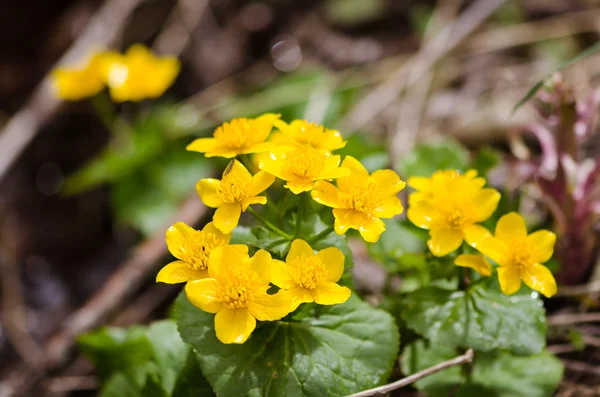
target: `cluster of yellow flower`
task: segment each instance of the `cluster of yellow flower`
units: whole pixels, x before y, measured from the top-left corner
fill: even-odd
[[[326,248],[316,253],[306,241],[299,239],[293,241],[285,263],[271,258],[268,252],[260,250],[252,257],[248,257],[248,246],[230,244],[231,233],[237,225],[241,214],[253,204],[266,204],[268,197],[259,195],[273,184],[276,177],[286,181],[285,187],[295,194],[312,191],[311,196],[317,202],[333,208],[334,230],[341,235],[351,228],[358,230],[366,241],[375,242],[386,228],[381,218],[390,218],[401,213],[403,208],[397,194],[406,185],[393,170],[379,170],[370,175],[357,160],[348,155],[340,165],[341,157],[332,153],[346,144],[340,133],[306,121],[296,120],[289,124],[279,120],[279,115],[267,114],[254,119],[239,118],[225,123],[216,130],[213,138],[198,138],[188,146],[188,150],[205,153],[207,157],[217,156],[229,158],[254,154],[259,170],[254,175],[237,159],[232,160],[220,180],[209,178],[200,180],[197,185],[199,196],[207,206],[217,209],[211,222],[200,232],[178,222],[168,230],[166,237],[169,250],[178,260],[167,265],[158,274],[156,281],[170,283],[187,282],[185,290],[189,300],[200,309],[215,314],[215,329],[217,337],[224,343],[244,343],[255,328],[256,320],[271,321],[280,319],[298,308],[301,303],[313,302],[328,305],[343,303],[351,296],[351,290],[337,284],[344,271],[344,254],[335,247]],[[280,288],[276,294],[267,294],[271,283]],[[337,186],[325,181],[336,179]],[[274,126],[279,131],[270,134]]]
[[[477,177],[477,171],[469,170],[463,175],[453,170],[437,171],[430,178],[420,177],[409,178],[408,185],[418,191],[410,194],[407,215],[410,221],[419,227],[429,230],[430,238],[428,245],[434,256],[444,256],[458,249],[464,241],[494,261],[499,265],[497,272],[502,291],[507,295],[515,293],[521,288],[521,281],[549,298],[557,292],[557,285],[551,272],[542,264],[551,258],[556,238],[555,234],[544,229],[528,235],[525,222],[522,216],[513,212],[503,216],[497,222],[494,235],[478,223],[485,221],[495,212],[500,198],[500,193],[493,188],[483,188],[486,183],[485,178]],[[483,255],[462,254],[457,257],[455,265],[472,268],[483,276],[490,276],[492,267]]]
[[[55,92],[58,97],[66,100],[75,101],[96,95],[106,86],[109,88],[112,99],[117,102],[130,101],[138,101],[148,98],[156,98],[162,95],[173,82],[180,71],[180,62],[175,58],[170,57],[160,58],[155,57],[149,49],[139,43],[129,48],[125,55],[112,51],[100,51],[93,54],[80,67],[61,67],[52,71],[51,77]]]

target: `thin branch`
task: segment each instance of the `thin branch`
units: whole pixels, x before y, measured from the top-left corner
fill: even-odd
[[[100,386],[97,377],[93,376],[61,376],[57,377],[51,378],[44,382],[49,392],[54,393],[60,393],[96,389]]]
[[[569,325],[581,323],[600,322],[600,312],[595,312],[593,313],[585,313],[563,314],[554,315],[548,317],[548,325]]]
[[[12,117],[0,132],[0,180],[3,177],[37,133],[40,128],[59,110],[63,102],[54,96],[50,77],[46,76],[39,84],[23,108]],[[87,55],[91,49],[110,46],[117,38],[119,33],[129,16],[142,0],[107,0],[96,13],[90,22],[69,49],[53,67],[75,63]]]
[[[383,395],[387,393],[418,381],[424,378],[451,367],[471,362],[474,357],[474,353],[472,349],[469,349],[466,353],[462,355],[438,364],[429,368],[394,382],[387,385],[382,386],[367,390],[347,396],[348,397],[363,397]]]
[[[209,0],[178,0],[165,25],[162,31],[155,41],[152,49],[159,54],[166,54],[174,56],[182,53],[189,42],[194,30],[202,18],[209,5]]]
[[[591,364],[585,362],[563,359],[561,359],[562,362],[567,369],[573,371],[577,372],[581,372],[597,376],[600,376],[600,369],[597,365]]]
[[[556,295],[557,296],[566,296],[564,297],[583,295],[596,293],[600,292],[600,280],[596,280],[586,284],[581,285],[569,286],[561,286]]]

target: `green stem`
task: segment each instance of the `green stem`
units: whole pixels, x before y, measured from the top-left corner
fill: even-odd
[[[322,239],[334,231],[334,226],[329,226],[329,227],[325,229],[316,235],[311,238],[309,242],[312,243],[320,241]]]
[[[294,238],[298,237],[300,233],[300,229],[305,210],[306,202],[306,194],[308,193],[302,192],[299,196],[298,208],[295,227]]]
[[[288,240],[292,240],[293,238],[291,235],[285,232],[270,222],[260,215],[250,207],[249,208],[248,206],[247,211],[251,214],[258,220],[262,223],[263,223],[265,227],[275,233]]]
[[[105,92],[100,92],[100,93],[90,98],[90,102],[102,123],[111,134],[113,139],[117,142],[123,143],[127,138],[126,132],[129,127],[120,117],[113,104]]]

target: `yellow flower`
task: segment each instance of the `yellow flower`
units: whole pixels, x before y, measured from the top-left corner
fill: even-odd
[[[490,277],[491,273],[491,265],[483,255],[469,254],[462,254],[457,257],[454,263],[458,266],[471,268],[481,275]]]
[[[285,187],[289,188],[295,195],[306,191],[310,191],[313,187],[314,181],[325,179],[333,179],[345,176],[349,174],[349,170],[339,167],[340,157],[309,146],[301,146],[289,151],[281,151],[276,153],[272,153],[268,156],[261,156],[259,163],[259,167],[263,170],[281,179],[287,181]]]
[[[213,220],[215,226],[224,233],[230,233],[237,226],[241,212],[246,211],[247,207],[252,204],[266,204],[267,200],[266,196],[256,196],[265,190],[274,182],[275,178],[271,174],[261,171],[252,176],[244,166],[238,160],[233,160],[224,172],[222,180],[209,178],[200,180],[197,184],[197,191],[201,199],[208,207],[217,208]]]
[[[507,296],[516,292],[521,288],[521,280],[531,288],[538,291],[547,297],[553,296],[557,291],[557,285],[551,272],[541,264],[551,259],[556,238],[555,234],[546,230],[541,230],[528,235],[525,222],[522,216],[514,212],[502,216],[496,225],[495,236],[488,236],[477,246],[478,250],[496,262],[499,266],[497,270],[501,289]]]
[[[385,225],[381,218],[390,218],[403,212],[403,206],[397,195],[406,185],[393,170],[379,170],[369,175],[360,162],[350,156],[346,156],[341,167],[350,171],[350,175],[337,179],[337,188],[327,181],[317,181],[313,187],[312,198],[319,203],[333,208],[333,214],[335,218],[335,231],[339,234],[343,234],[349,229],[357,229],[366,242],[376,242],[385,230]]]
[[[274,294],[268,294],[272,273],[271,257],[269,253],[260,249],[253,257],[249,259],[246,246],[226,246],[217,248],[210,257],[208,270],[210,278],[189,282],[185,288],[186,294],[191,303],[203,311],[216,314],[214,321],[217,338],[223,343],[244,343],[255,329],[256,321],[272,321],[280,319],[290,312],[291,299],[286,291],[281,290]]]
[[[199,138],[195,140],[187,146],[187,150],[205,153],[206,157],[219,157],[232,158],[240,154],[246,154],[259,153],[271,150],[275,145],[271,142],[266,142],[274,123],[281,115],[268,113],[261,116],[255,119],[241,118],[237,118],[224,123],[215,130],[213,138]]]
[[[195,230],[182,222],[178,222],[169,228],[166,233],[166,241],[168,248],[172,255],[179,259],[163,267],[156,277],[156,281],[170,284],[186,282],[190,280],[199,279],[208,277],[208,260],[211,253],[215,248],[229,244],[231,234],[224,234],[215,227],[212,222],[207,224],[201,231]]]
[[[94,96],[102,90],[104,86],[103,75],[104,55],[99,52],[88,59],[85,64],[80,67],[59,67],[51,72],[51,77],[56,96],[64,100],[75,101],[88,97]]]
[[[292,148],[303,145],[308,145],[317,149],[322,149],[330,152],[342,148],[346,145],[346,141],[344,141],[340,132],[336,130],[328,129],[321,125],[303,120],[295,120],[288,124],[281,120],[276,120],[275,125],[280,132],[273,134],[272,141],[284,147],[288,146]]]
[[[147,98],[156,98],[160,96],[172,85],[180,70],[180,63],[176,58],[170,57],[159,58],[154,56],[148,48],[141,44],[137,44],[130,47],[124,56],[115,52],[106,54],[108,64],[105,77],[110,90],[111,96],[115,102],[132,101],[140,101]]]
[[[291,296],[292,302],[291,311],[295,310],[302,303],[314,302],[323,305],[333,305],[345,302],[351,295],[350,289],[336,284],[342,276],[344,268],[344,256],[340,250],[334,247],[323,249],[316,254],[306,241],[298,239],[293,241],[285,262],[272,259],[273,269],[272,283],[284,290],[288,291]]]
[[[476,177],[476,171],[471,170],[462,175],[454,170],[447,170],[435,172],[431,178],[413,177],[408,180],[408,185],[419,191],[410,194],[407,215],[409,220],[418,227],[429,229],[430,238],[428,245],[432,253],[436,256],[444,256],[460,247],[464,239],[469,244],[475,247],[480,240],[490,234],[485,228],[477,224],[489,218],[496,209],[500,198],[500,193],[493,188],[482,188],[485,184],[485,178]]]

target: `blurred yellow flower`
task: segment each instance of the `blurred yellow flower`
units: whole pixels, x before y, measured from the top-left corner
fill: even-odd
[[[269,156],[261,156],[259,160],[259,166],[262,170],[288,182],[284,186],[288,188],[296,195],[305,191],[310,191],[313,187],[314,181],[325,179],[333,179],[349,175],[349,170],[339,167],[340,159],[340,155],[332,155],[328,152],[308,146],[301,146],[288,151],[271,152]]]
[[[458,266],[471,268],[481,275],[484,276],[490,276],[492,271],[491,265],[483,255],[471,254],[462,254],[457,257],[454,263]]]
[[[168,248],[172,255],[179,259],[163,267],[156,277],[156,281],[170,284],[186,282],[190,280],[199,279],[208,277],[208,260],[211,253],[215,248],[229,244],[231,234],[224,234],[215,227],[212,222],[207,224],[200,232],[181,222],[177,222],[166,231],[166,241]]]
[[[105,72],[105,77],[112,99],[117,102],[130,101],[140,101],[147,98],[156,98],[160,96],[172,85],[180,70],[180,62],[174,57],[165,57],[161,58],[154,56],[148,48],[141,44],[137,44],[130,47],[124,55],[113,52],[109,52],[105,54],[107,64]]]
[[[212,208],[217,208],[213,220],[214,226],[224,233],[230,233],[237,226],[241,213],[246,210],[249,205],[254,204],[266,204],[267,200],[266,196],[259,196],[257,195],[267,189],[274,181],[275,177],[267,172],[261,171],[252,176],[244,166],[238,160],[232,160],[223,175],[222,180],[210,178],[200,180],[197,184],[197,191],[202,201],[208,206]]]
[[[294,120],[289,124],[281,120],[276,120],[275,125],[280,132],[273,134],[272,141],[283,147],[289,147],[291,148],[303,145],[308,145],[317,149],[322,149],[330,152],[342,148],[346,145],[346,141],[344,141],[340,132],[336,130],[328,129],[321,125],[303,120]]]
[[[254,119],[242,118],[237,118],[224,123],[215,130],[213,138],[199,138],[195,140],[187,146],[187,150],[205,153],[206,157],[219,157],[232,158],[240,154],[246,154],[259,153],[271,150],[274,146],[274,142],[266,142],[273,127],[274,123],[281,115],[268,113]]]
[[[311,194],[314,200],[319,203],[333,208],[333,214],[335,218],[335,231],[339,234],[343,234],[349,229],[357,229],[366,242],[376,242],[385,230],[385,225],[381,218],[390,218],[403,212],[403,206],[397,195],[406,185],[393,170],[378,170],[370,175],[360,162],[350,156],[346,156],[342,164],[342,168],[349,169],[350,175],[337,179],[337,187],[326,181],[316,181]]]
[[[306,241],[298,239],[293,241],[285,262],[272,259],[273,268],[272,283],[284,290],[288,291],[292,300],[291,311],[295,310],[302,303],[314,302],[323,305],[331,305],[343,303],[350,297],[351,293],[350,289],[336,284],[342,276],[344,268],[344,256],[340,250],[334,247],[323,249],[316,254]]]
[[[431,239],[427,242],[431,252],[436,256],[444,256],[456,250],[464,240],[469,244],[477,248],[477,243],[483,238],[490,234],[485,228],[477,224],[488,219],[496,209],[500,198],[500,193],[492,188],[483,188],[486,182],[484,178],[476,177],[476,171],[471,170],[462,175],[453,169],[434,173],[431,178],[413,177],[408,180],[408,185],[418,191],[409,195],[409,207],[407,211],[408,219],[417,226],[429,230]]]
[[[60,67],[53,70],[50,75],[55,95],[60,98],[65,100],[74,101],[93,96],[100,92],[104,88],[103,69],[105,59],[103,53],[97,53],[86,60],[85,64],[79,67]]]
[[[531,288],[550,298],[557,292],[557,285],[551,272],[542,264],[551,258],[556,240],[556,234],[546,230],[541,230],[528,235],[525,222],[522,216],[514,212],[502,216],[496,226],[495,235],[486,237],[477,247],[478,250],[496,262],[499,266],[497,270],[500,284],[502,291],[508,295],[515,293],[520,289],[522,281]]]
[[[228,344],[235,343],[240,344],[245,342],[256,327],[256,320],[263,321],[272,321],[280,319],[290,313],[291,299],[288,292],[281,290],[271,295],[267,293],[270,285],[272,274],[271,255],[267,252],[261,249],[250,259],[246,246],[226,246],[217,248],[210,257],[209,264],[209,278],[188,282],[185,288],[186,294],[191,303],[203,311],[216,314],[214,321],[217,338],[223,343]]]

